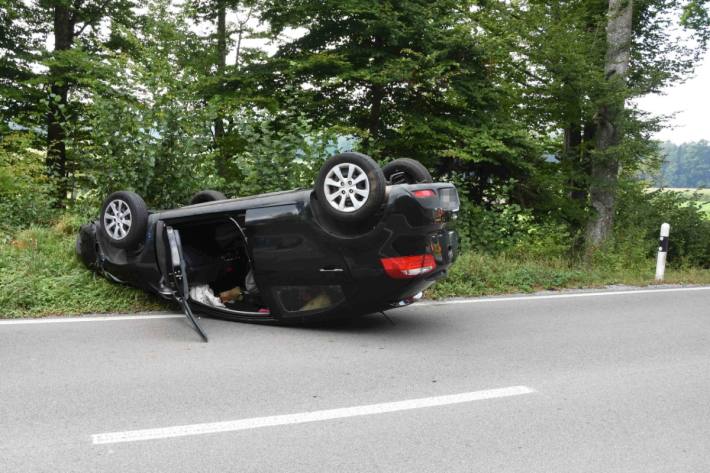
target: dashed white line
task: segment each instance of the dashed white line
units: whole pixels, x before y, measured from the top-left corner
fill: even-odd
[[[96,434],[91,436],[92,443],[96,445],[161,439],[238,431],[267,427],[297,424],[387,413],[424,408],[450,405],[490,399],[522,395],[536,392],[527,386],[512,386],[504,388],[476,391],[450,395],[413,399],[401,401],[364,405],[334,409],[264,417],[260,417],[221,422],[195,424],[158,428]]]

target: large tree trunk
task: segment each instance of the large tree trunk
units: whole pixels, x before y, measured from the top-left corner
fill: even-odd
[[[592,207],[595,211],[587,226],[586,243],[589,248],[598,247],[608,238],[612,231],[619,166],[618,152],[613,148],[621,142],[624,113],[624,94],[619,93],[626,86],[625,81],[630,62],[632,31],[632,22],[633,0],[609,0],[607,31],[607,48],[605,66],[605,76],[608,83],[607,100],[598,111],[598,123],[596,133],[596,148],[592,161],[590,193]]]
[[[227,48],[226,9],[225,0],[218,0],[217,5],[217,36],[216,40],[217,56],[217,77],[220,82],[219,89],[221,88],[226,66]],[[225,133],[223,115],[218,111],[214,123],[214,139],[217,152],[216,161],[217,174],[224,178],[228,178],[228,154],[224,148],[224,144],[223,140]]]
[[[67,159],[65,142],[66,134],[63,123],[64,119],[62,110],[66,110],[69,88],[66,80],[63,76],[65,71],[61,67],[53,66],[50,70],[50,75],[55,78],[55,82],[50,85],[50,97],[47,116],[47,152],[46,163],[49,175],[54,180],[56,204],[60,208],[66,199],[68,191]],[[54,51],[62,51],[71,49],[74,39],[74,19],[70,8],[60,3],[54,7]]]

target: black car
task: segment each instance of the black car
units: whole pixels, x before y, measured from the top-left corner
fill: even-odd
[[[81,227],[76,250],[86,265],[111,280],[132,285],[177,301],[201,334],[192,312],[233,320],[253,322],[289,322],[371,313],[409,304],[421,296],[421,292],[443,276],[457,255],[458,237],[453,225],[460,205],[455,187],[448,183],[433,183],[429,172],[416,160],[398,159],[381,168],[371,157],[357,153],[343,153],[327,160],[320,171],[313,190],[302,189],[231,199],[216,191],[201,191],[187,206],[171,210],[149,211],[139,195],[126,191],[114,192],[104,202],[99,219]]]

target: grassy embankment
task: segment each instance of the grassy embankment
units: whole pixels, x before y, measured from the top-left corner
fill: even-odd
[[[141,291],[111,283],[91,273],[75,258],[74,245],[77,226],[68,219],[64,219],[52,227],[36,227],[18,232],[0,245],[0,317],[16,317],[117,312],[133,312],[164,309],[169,307],[166,303]],[[463,253],[452,269],[449,277],[437,284],[428,294],[434,298],[487,295],[533,291],[547,289],[598,287],[611,284],[647,285],[653,283],[654,262],[650,260],[633,268],[615,269],[606,265],[594,265],[571,262],[563,258],[522,257],[518,255],[500,255],[494,256],[471,253]],[[687,283],[710,284],[710,271],[695,269],[682,270],[668,269],[666,283]]]
[[[8,241],[0,242],[0,318],[92,313],[131,312],[163,309],[167,307],[161,300],[134,289],[111,283],[87,270],[75,256],[74,247],[77,228],[63,220],[52,227],[36,227],[18,232]]]
[[[429,295],[434,298],[489,295],[569,288],[592,288],[613,285],[629,285],[642,286],[654,284],[655,262],[650,260],[633,268],[615,268],[604,265],[570,261],[564,258],[523,258],[502,254],[493,256],[470,253],[463,253],[452,268],[447,278],[441,281],[431,290]],[[679,269],[667,267],[664,284],[710,284],[710,270],[695,268]]]

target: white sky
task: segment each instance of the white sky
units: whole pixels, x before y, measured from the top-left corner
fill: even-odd
[[[675,116],[668,120],[668,126],[653,137],[665,141],[671,141],[677,144],[704,139],[710,141],[710,50],[697,68],[693,77],[683,83],[665,89],[662,94],[647,95],[637,101],[640,108],[656,115],[668,115],[675,114]]]

